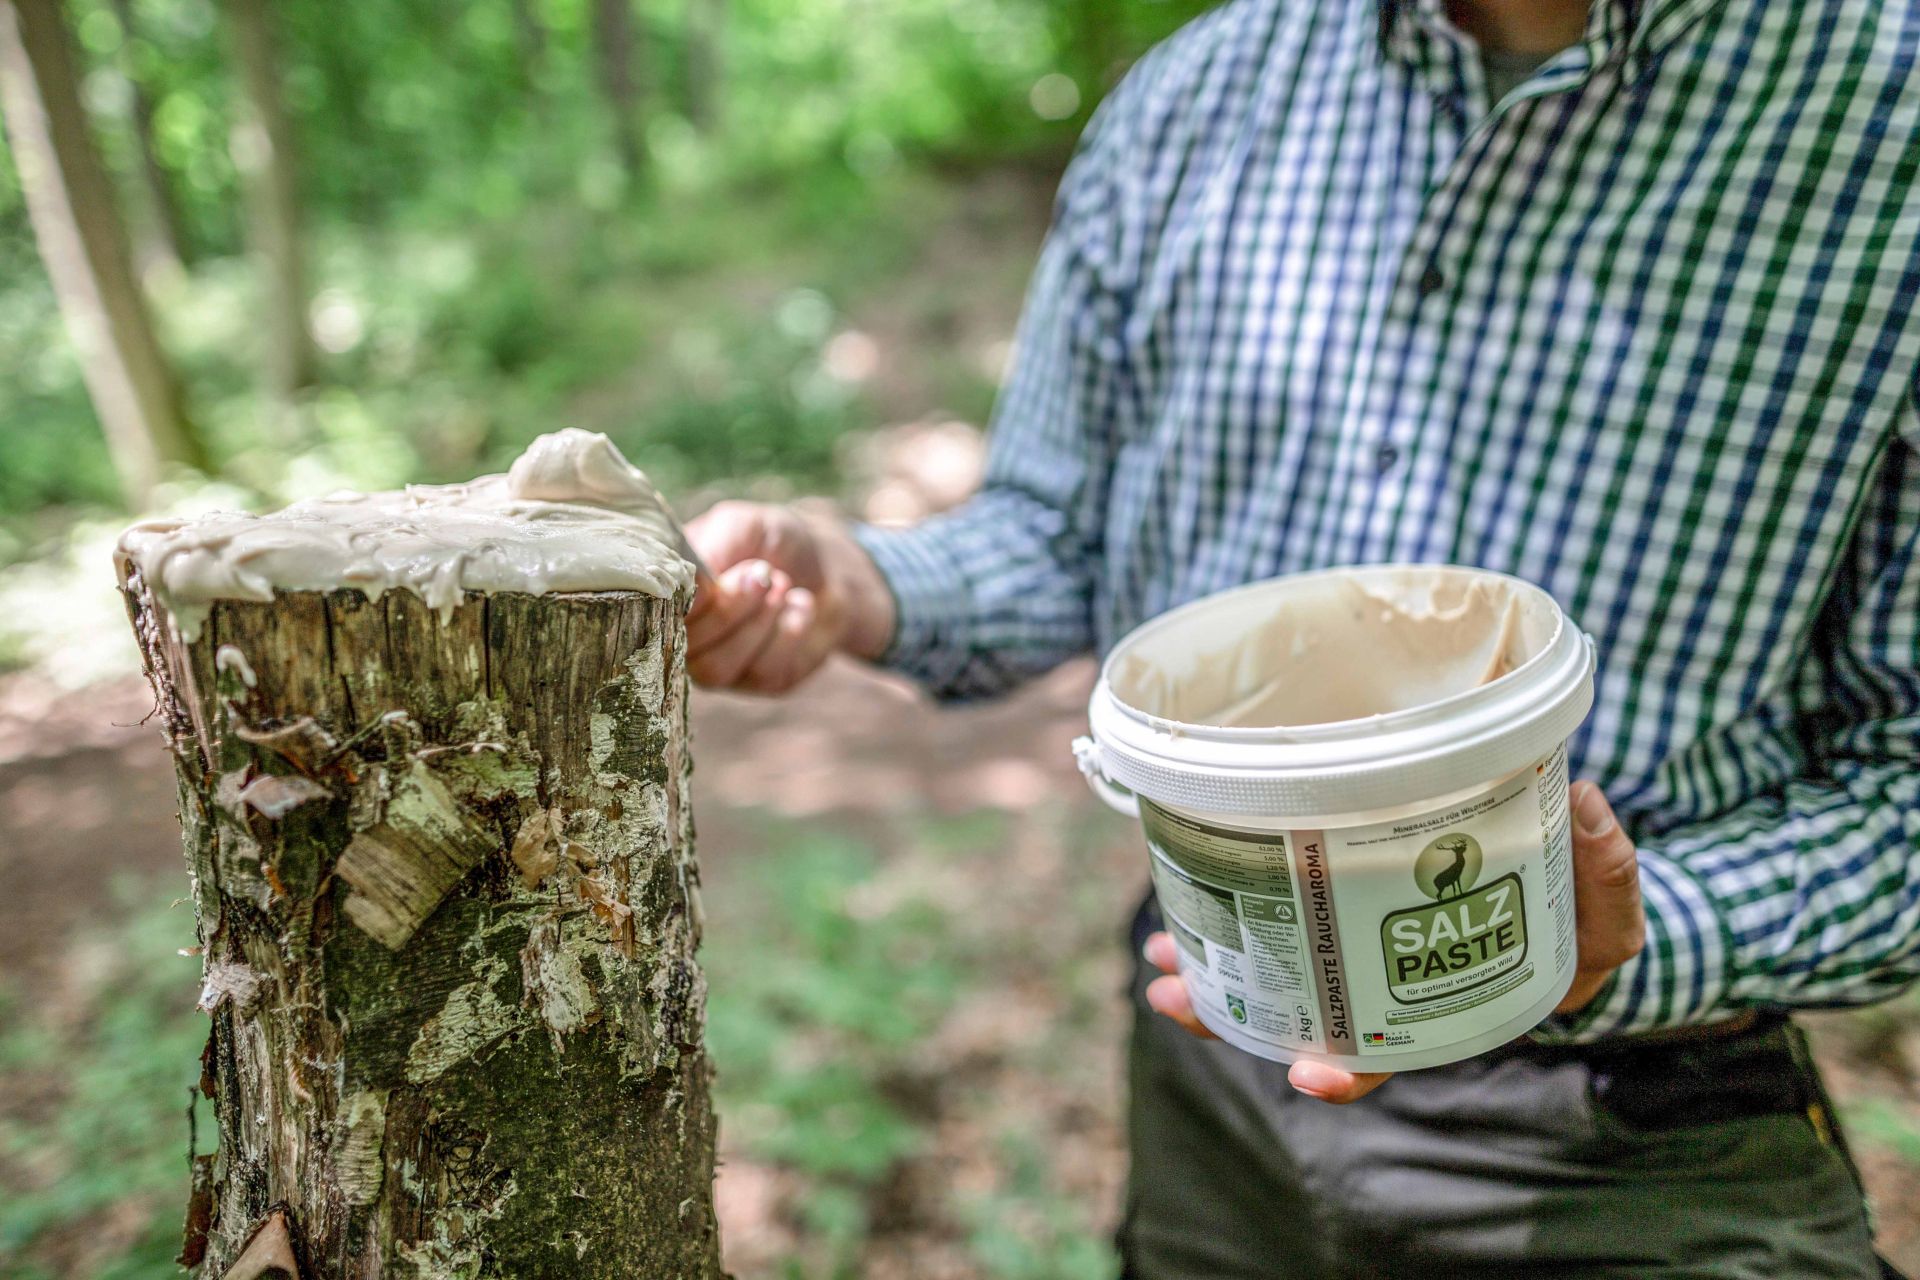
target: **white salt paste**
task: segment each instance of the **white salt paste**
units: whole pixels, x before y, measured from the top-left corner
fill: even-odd
[[[412,592],[446,618],[468,593],[627,590],[665,597],[693,587],[695,567],[680,550],[685,539],[653,484],[604,435],[570,428],[536,438],[505,475],[485,475],[469,482],[372,493],[340,492],[263,515],[221,512],[190,518],[139,522],[120,536],[115,557],[121,582],[135,566],[188,640],[194,639],[216,599],[271,601],[276,590],[358,589],[374,600],[393,588]]]

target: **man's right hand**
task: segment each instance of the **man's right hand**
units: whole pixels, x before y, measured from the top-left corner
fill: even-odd
[[[894,597],[875,565],[842,523],[781,506],[731,501],[718,504],[688,525],[687,536],[715,577],[701,582],[687,619],[689,674],[701,685],[766,693],[784,692],[810,675],[837,649],[872,661],[890,644],[895,625]]]

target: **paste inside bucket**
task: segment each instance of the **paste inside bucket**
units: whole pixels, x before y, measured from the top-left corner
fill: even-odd
[[[1285,593],[1247,591],[1236,610],[1221,608],[1145,637],[1119,655],[1109,678],[1115,697],[1147,715],[1188,724],[1248,728],[1302,727],[1355,720],[1423,706],[1498,680],[1544,650],[1552,642],[1558,611],[1544,594],[1506,578],[1459,569],[1410,567],[1318,575],[1298,580]]]

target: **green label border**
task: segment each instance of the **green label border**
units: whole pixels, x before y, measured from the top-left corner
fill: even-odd
[[[1432,996],[1410,999],[1403,998],[1395,991],[1391,976],[1392,971],[1384,941],[1394,920],[1412,913],[1431,910],[1435,903],[1400,909],[1389,913],[1381,919],[1379,935],[1383,941],[1382,951],[1383,967],[1388,976],[1387,989],[1390,998],[1398,1005],[1417,1006],[1455,997],[1479,989],[1504,977],[1525,964],[1530,950],[1532,930],[1527,922],[1524,885],[1518,872],[1510,872],[1472,892],[1483,893],[1506,881],[1512,881],[1518,902],[1524,936],[1518,957],[1513,965],[1461,987]]]

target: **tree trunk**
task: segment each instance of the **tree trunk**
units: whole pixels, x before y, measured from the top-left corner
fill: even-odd
[[[616,152],[624,172],[630,179],[641,175],[646,159],[641,113],[641,91],[635,68],[635,36],[631,0],[593,0],[593,43],[600,84],[609,115]]]
[[[274,1275],[275,1261],[298,1280],[370,1280],[374,1277],[721,1277],[711,1199],[715,1138],[702,1040],[704,982],[694,961],[699,915],[689,796],[682,600],[623,592],[471,597],[444,622],[412,594],[283,593],[272,603],[220,602],[193,643],[182,641],[135,570],[126,586],[130,613],[173,747],[212,1027],[201,1084],[220,1118],[220,1152],[200,1160],[183,1261],[211,1280]]]
[[[185,234],[169,174],[159,160],[154,143],[154,103],[138,71],[132,51],[136,38],[132,0],[112,0],[112,7],[121,27],[122,37],[119,67],[129,86],[130,124],[139,163],[143,193],[148,211],[145,258],[177,270],[189,261]]]
[[[1075,118],[1087,118],[1125,67],[1116,22],[1119,15],[1103,0],[1072,0],[1068,10],[1070,56],[1079,69],[1077,77],[1081,94]]]
[[[133,271],[110,185],[96,153],[79,96],[73,61],[57,0],[0,0],[0,100],[36,238],[125,493],[132,505],[142,506],[168,461],[205,469],[206,457],[184,410],[180,391],[158,343]]]
[[[510,0],[516,47],[529,92],[538,94],[543,86],[547,43],[545,26],[529,0]]]
[[[231,135],[230,150],[242,184],[247,240],[261,277],[266,349],[265,370],[269,391],[283,402],[314,381],[314,351],[306,318],[307,294],[294,140],[279,89],[279,68],[268,0],[228,0],[233,54],[240,81],[240,104]]]
[[[364,56],[365,48],[341,39],[324,39],[311,42],[305,49],[325,83],[323,95],[334,114],[332,128],[339,137],[373,137],[383,126],[375,125],[370,108],[378,62]],[[332,187],[346,190],[351,203],[343,212],[351,219],[370,223],[379,221],[392,203],[383,166],[364,163],[330,175]]]
[[[685,92],[688,121],[702,133],[710,135],[718,131],[725,103],[724,33],[727,11],[726,0],[688,0],[685,39]]]

